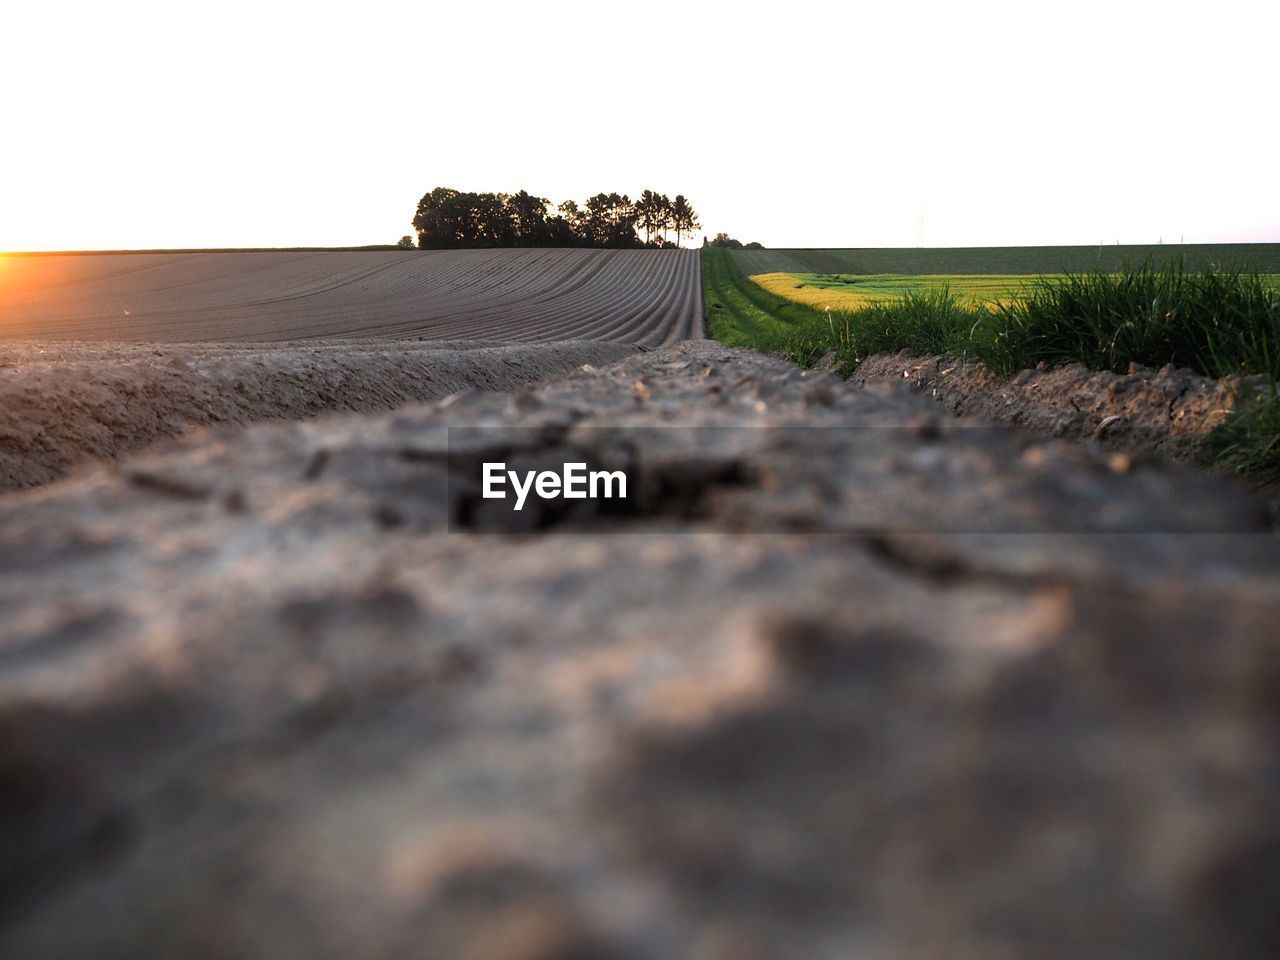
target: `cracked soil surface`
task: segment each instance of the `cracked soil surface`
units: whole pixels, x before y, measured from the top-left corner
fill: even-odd
[[[951,419],[903,383],[854,384],[707,341],[689,341],[502,395],[474,392],[390,412],[204,431],[159,451],[0,500],[0,955],[19,957],[431,957],[482,960],[839,958],[1264,958],[1280,953],[1279,890],[1280,545],[1250,493],[1190,470],[1118,460],[1105,449]],[[502,511],[475,495],[474,463],[549,464],[569,456],[630,471],[635,494],[625,509]]]

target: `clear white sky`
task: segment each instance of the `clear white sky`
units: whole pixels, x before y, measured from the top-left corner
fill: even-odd
[[[1056,243],[1280,241],[1278,2],[973,2],[965,3],[541,2],[183,2],[6,2],[0,16],[0,249],[356,244],[393,241],[406,231],[418,197],[436,184],[476,190],[529,190],[558,201],[604,190],[683,192],[695,203],[705,228],[773,246],[912,246],[921,203],[928,246]]]

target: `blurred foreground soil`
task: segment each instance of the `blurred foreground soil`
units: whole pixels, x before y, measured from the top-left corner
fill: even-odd
[[[8,957],[423,957],[477,960],[848,958],[1259,958],[1280,956],[1280,576],[1280,545],[1248,492],[1190,470],[1137,462],[1100,447],[956,421],[902,383],[852,384],[705,340],[590,366],[512,395],[472,392],[391,412],[198,431],[173,447],[0,499],[0,955]],[[517,516],[478,498],[467,468],[484,459],[534,467],[570,457],[629,471],[633,496],[621,511],[532,505]]]

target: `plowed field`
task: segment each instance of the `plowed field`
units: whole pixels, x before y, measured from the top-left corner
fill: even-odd
[[[506,250],[462,251],[286,252],[0,256],[0,336],[8,339],[179,342],[226,340],[265,342],[325,338],[543,340],[588,339],[655,345],[702,335],[699,255],[693,250]]]

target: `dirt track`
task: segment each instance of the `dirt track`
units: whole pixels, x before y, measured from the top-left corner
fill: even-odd
[[[582,365],[608,363],[640,349],[623,343],[571,341],[536,344],[490,342],[374,341],[312,342],[285,344],[218,344],[0,343],[0,491],[47,483],[85,460],[114,458],[193,427],[244,423],[267,419],[299,419],[330,411],[369,411],[387,409],[415,400],[431,400],[468,388],[508,391],[552,375],[566,373]]]
[[[769,358],[694,340],[507,395],[471,393],[444,404],[191,437],[180,447],[0,500],[0,955],[27,958],[438,958],[442,960],[811,960],[948,958],[1262,960],[1278,955],[1273,893],[1280,881],[1276,736],[1279,547],[1249,495],[1193,471],[1143,465],[1117,472],[1102,449],[956,421],[902,382],[855,386]],[[463,448],[477,457],[534,464],[561,457],[628,464],[639,495],[629,515],[533,513],[533,534],[486,533],[445,429],[483,426]]]
[[[468,251],[302,252],[0,256],[0,338],[43,340],[118,340],[156,342],[234,340],[261,342],[324,338],[543,340],[588,339],[655,345],[702,335],[700,257],[696,250],[617,250],[509,249]]]

